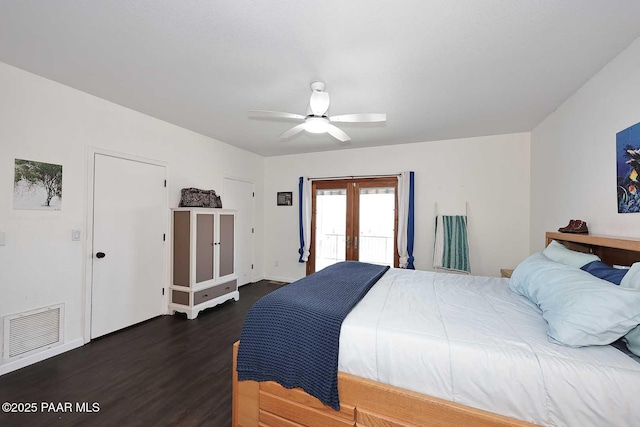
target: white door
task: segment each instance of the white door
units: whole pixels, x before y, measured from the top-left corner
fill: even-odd
[[[165,213],[165,167],[105,155],[95,154],[94,175],[92,276],[91,337],[95,338],[162,314],[163,310],[163,281]]]
[[[252,282],[253,246],[253,184],[248,182],[227,178],[225,177],[223,187],[223,196],[222,200],[223,208],[232,209],[236,210],[236,258],[237,256],[236,265],[239,286]]]

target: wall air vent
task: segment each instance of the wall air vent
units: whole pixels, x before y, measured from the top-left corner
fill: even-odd
[[[3,352],[5,361],[10,361],[49,349],[63,343],[64,304],[47,307],[4,317]]]

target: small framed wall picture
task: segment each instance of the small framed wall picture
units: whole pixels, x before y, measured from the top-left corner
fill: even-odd
[[[280,206],[292,206],[292,192],[277,192],[277,205]]]

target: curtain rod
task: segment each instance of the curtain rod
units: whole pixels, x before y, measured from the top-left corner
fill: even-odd
[[[367,175],[345,176],[323,177],[311,177],[306,179],[311,180],[323,180],[342,179],[352,178],[350,179],[364,178],[388,177],[400,176],[401,174],[397,173],[396,174],[374,175]]]

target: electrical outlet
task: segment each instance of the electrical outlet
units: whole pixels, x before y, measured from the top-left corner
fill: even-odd
[[[72,241],[80,241],[81,239],[81,230],[72,230]]]

